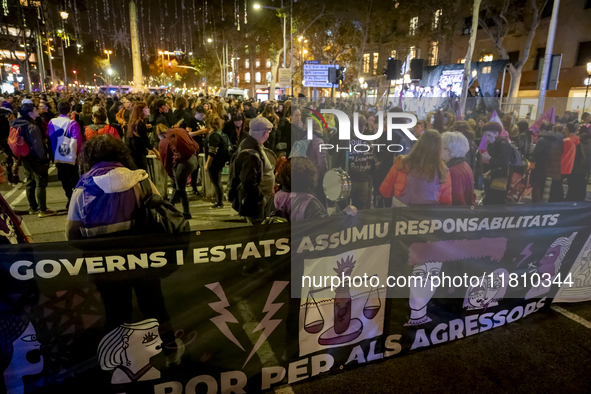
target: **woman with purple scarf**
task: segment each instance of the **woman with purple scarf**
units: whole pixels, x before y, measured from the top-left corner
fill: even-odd
[[[148,178],[147,172],[143,170],[137,170],[128,148],[121,142],[109,135],[100,135],[84,143],[81,161],[81,168],[83,173],[73,193],[66,224],[66,236],[68,240],[90,238],[103,236],[122,235],[133,235],[134,215],[142,200],[141,181]],[[150,181],[153,194],[159,194],[154,185]]]

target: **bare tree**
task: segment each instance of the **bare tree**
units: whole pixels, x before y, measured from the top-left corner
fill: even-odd
[[[462,81],[462,93],[460,99],[460,106],[462,117],[465,112],[468,88],[468,82],[470,77],[472,57],[474,50],[477,34],[478,21],[478,17],[480,10],[480,5],[482,0],[474,0],[473,9],[472,19],[471,30],[468,49],[465,59],[464,70]]]
[[[492,42],[502,59],[509,60],[509,56],[504,44],[504,39],[508,34],[515,33],[512,29],[517,25],[527,16],[532,19],[528,27],[523,27],[528,36],[525,40],[521,58],[514,64],[509,63],[508,70],[511,76],[511,81],[509,95],[510,98],[517,97],[523,68],[529,57],[532,44],[537,29],[542,19],[542,13],[548,0],[529,0],[525,3],[518,2],[514,0],[503,0],[499,1],[491,0],[485,0],[484,9],[484,14],[479,17],[479,23]]]

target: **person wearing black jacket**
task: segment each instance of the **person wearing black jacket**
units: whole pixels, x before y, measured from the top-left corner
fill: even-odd
[[[16,129],[20,129],[20,133],[23,137],[30,150],[28,156],[22,158],[22,162],[25,169],[26,181],[25,179],[26,194],[29,204],[29,214],[38,213],[39,218],[55,215],[56,212],[48,209],[46,203],[46,188],[48,184],[49,157],[44,144],[42,132],[34,120],[39,117],[38,110],[32,102],[23,104],[19,110],[21,117],[11,121],[10,126]]]
[[[164,100],[157,100],[154,104],[153,108],[151,112],[154,117],[153,127],[159,124],[164,124],[168,128],[172,127],[168,120],[167,115],[169,111],[169,107]]]
[[[500,136],[503,127],[497,122],[488,122],[482,127],[483,137],[487,139],[487,151],[482,154],[483,161],[488,161],[487,169],[489,173],[485,181],[485,196],[483,202],[484,205],[500,205],[504,204],[506,193],[506,186],[509,169],[514,156],[514,149],[506,138]]]
[[[516,145],[519,151],[525,158],[529,158],[531,152],[532,138],[532,134],[530,130],[529,131],[529,126],[527,121],[521,121],[517,123],[517,125],[519,130],[519,134],[517,138]]]
[[[205,117],[205,110],[203,106],[200,105],[195,108],[195,116],[190,119],[188,125],[187,130],[189,134],[193,139],[199,146],[199,151],[196,153],[198,157],[200,152],[202,152],[205,145],[204,141],[206,141],[204,137],[209,133],[210,129],[206,128]],[[191,175],[191,184],[192,190],[194,195],[198,195],[197,183],[199,172],[199,160],[197,160],[197,167]]]
[[[216,198],[216,202],[212,203],[210,208],[213,209],[223,208],[223,190],[221,176],[222,178],[222,170],[225,165],[228,154],[228,147],[224,141],[221,130],[225,122],[219,117],[215,117],[212,121],[212,126],[214,129],[208,136],[207,150],[206,154],[207,158],[204,168],[208,173],[215,190]]]
[[[489,161],[489,170],[494,171],[500,168],[505,174],[508,169],[514,157],[514,151],[510,142],[505,138],[499,136],[502,131],[501,125],[495,122],[489,122],[483,126],[484,135],[489,143],[487,147],[487,152],[483,153],[482,158]]]
[[[173,114],[176,121],[180,121],[182,119],[181,127],[187,129],[190,125],[191,121],[193,118],[189,110],[187,110],[188,103],[186,99],[182,97],[178,97],[175,102],[176,109]]]
[[[532,202],[536,203],[541,201],[546,180],[548,177],[552,179],[552,183],[550,191],[549,202],[563,201],[563,194],[561,168],[561,159],[564,149],[563,134],[559,132],[552,132],[552,124],[543,124],[540,130],[541,133],[537,143],[531,155],[531,159],[535,166],[531,173],[530,182],[532,186]]]
[[[246,134],[244,130],[245,128],[244,121],[244,117],[242,113],[234,113],[230,121],[226,123],[223,129],[223,133],[227,135],[231,144],[232,148],[231,150],[234,151],[242,140],[245,138]]]
[[[243,104],[244,110],[243,112],[245,117],[251,119],[256,117],[257,116],[257,112],[255,108],[253,108],[251,103],[250,102],[246,102],[244,103]]]

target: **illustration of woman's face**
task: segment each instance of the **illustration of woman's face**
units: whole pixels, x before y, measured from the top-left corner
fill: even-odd
[[[13,353],[11,361],[5,373],[19,374],[19,376],[34,375],[41,373],[43,369],[43,357],[40,350],[40,344],[37,339],[36,332],[32,324],[30,322],[25,330],[13,343]]]
[[[162,351],[162,341],[159,334],[158,327],[146,330],[134,330],[132,334],[129,337],[129,347],[128,352],[135,355],[146,354],[150,357],[154,356]]]
[[[539,262],[538,272],[541,275],[548,272],[551,276],[556,274],[555,269],[555,265],[554,265],[557,260],[560,253],[560,244],[549,248],[544,256]]]
[[[474,307],[480,308],[482,307],[485,300],[486,292],[485,288],[480,287],[476,287],[470,292],[469,297],[469,301],[470,305]]]
[[[424,307],[434,295],[436,288],[431,286],[432,278],[436,276],[439,277],[440,275],[442,263],[440,262],[433,262],[431,263],[427,263],[415,266],[412,273],[413,276],[417,276],[421,278],[421,283],[420,287],[414,280],[411,280],[409,284],[410,288],[410,297],[409,304],[411,309],[418,310]]]

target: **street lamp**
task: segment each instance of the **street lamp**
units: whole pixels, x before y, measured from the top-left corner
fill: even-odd
[[[587,70],[589,78],[587,78],[585,82],[586,82],[586,90],[583,108],[582,112],[584,113],[585,111],[586,102],[588,93],[589,87],[591,80],[591,62],[590,62],[588,63],[587,64]]]
[[[107,54],[108,60],[109,66],[110,64],[110,54],[112,54],[112,51],[110,50],[106,50],[105,48],[104,53]]]
[[[209,43],[213,42],[213,39],[212,38],[208,38],[207,41]]]
[[[63,10],[60,14],[60,15],[62,19],[62,26],[63,34],[61,43],[62,51],[63,72],[64,74],[64,86],[66,90],[68,92],[67,85],[66,81],[67,79],[66,66],[65,57],[64,42],[66,37],[65,24],[65,20],[68,18],[69,14]],[[61,33],[61,30],[57,32]]]
[[[281,14],[283,15],[279,17],[283,19],[282,29],[283,33],[283,46],[284,50],[283,59],[283,68],[286,68],[286,50],[287,52],[286,43],[286,17],[284,13]],[[266,9],[277,10],[281,9],[278,7],[262,6],[259,4],[255,3],[253,6],[255,10],[259,10],[263,8]]]
[[[112,77],[111,79],[113,72],[113,71],[110,67],[107,71],[107,72],[109,76],[109,86],[113,85],[112,84]]]

